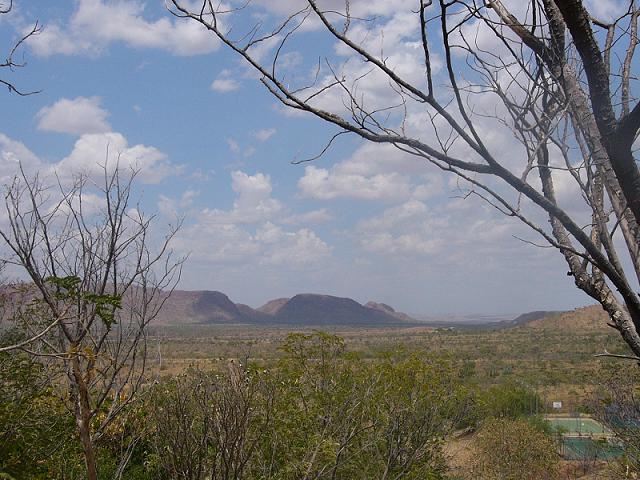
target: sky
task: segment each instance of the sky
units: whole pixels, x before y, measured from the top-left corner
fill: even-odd
[[[189,254],[179,288],[193,290],[220,290],[236,301],[256,307],[271,299],[309,292],[385,302],[402,311],[417,314],[517,313],[534,310],[568,309],[593,302],[575,288],[559,253],[517,239],[540,240],[531,231],[476,198],[463,198],[457,180],[391,147],[371,144],[352,136],[341,136],[320,159],[299,164],[294,162],[316,155],[337,130],[318,119],[286,110],[260,83],[255,73],[198,24],[170,15],[162,0],[15,0],[11,13],[0,16],[0,47],[5,50],[36,22],[43,28],[18,53],[25,66],[0,75],[24,91],[39,92],[25,97],[0,91],[3,113],[0,119],[0,176],[5,185],[20,162],[35,170],[54,169],[61,172],[95,169],[109,154],[140,169],[136,189],[143,211],[158,214],[154,227],[159,233],[179,217],[185,221],[172,246],[179,254]],[[377,15],[378,33],[384,32],[385,53],[407,77],[420,79],[424,72],[416,45],[416,23],[412,2],[374,0],[352,3],[361,15]],[[291,81],[313,74],[320,49],[337,58],[348,56],[312,23],[297,38],[282,60]],[[257,1],[247,19],[268,23],[296,4],[294,0],[278,2]],[[375,75],[363,85],[363,91],[375,101],[386,99],[387,84]],[[507,130],[488,130],[496,149],[517,156]],[[340,111],[343,99],[328,94],[321,104]],[[412,112],[409,121],[418,124],[420,112]],[[255,55],[269,55],[270,43]],[[441,60],[434,56],[434,69],[441,69]],[[363,66],[356,63],[349,73],[356,74]]]

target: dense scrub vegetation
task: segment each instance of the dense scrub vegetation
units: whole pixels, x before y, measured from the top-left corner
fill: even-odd
[[[136,398],[96,440],[99,478],[141,480],[170,479],[361,479],[562,478],[555,435],[542,416],[549,404],[532,386],[517,379],[517,366],[510,375],[488,376],[483,365],[465,355],[458,359],[438,350],[402,347],[380,341],[374,349],[326,332],[288,334],[271,354],[257,349],[261,360],[220,358],[214,363],[196,362],[177,372],[173,363],[169,369],[150,366],[146,382]],[[9,479],[82,479],[87,475],[72,408],[56,363],[14,352],[0,354],[0,474]],[[637,420],[640,416],[636,399],[638,380],[623,364],[609,363],[607,368],[593,369],[593,396],[581,402],[579,409],[591,411],[612,427],[628,444],[618,474],[638,470]],[[451,442],[465,444],[461,468],[452,468]],[[464,344],[466,333],[433,336]],[[249,352],[243,340],[235,343],[236,352]],[[94,422],[96,429],[105,413],[97,412]],[[469,338],[480,338],[482,333],[469,333]],[[487,332],[484,343],[497,333]]]
[[[474,439],[475,449],[477,453],[470,467],[475,478],[481,478],[487,480],[545,480],[558,478],[559,462],[556,447],[552,438],[536,425],[523,419],[492,418],[486,421],[477,435]]]
[[[530,416],[532,407],[541,403],[535,392],[513,382],[484,387],[477,385],[470,375],[468,364],[399,350],[366,357],[348,350],[340,337],[323,333],[290,334],[281,345],[278,361],[242,364],[235,360],[211,370],[195,367],[148,382],[138,399],[112,423],[97,442],[100,478],[155,479],[330,479],[449,479],[444,443],[453,432],[478,428],[492,418],[516,419]],[[0,360],[0,472],[15,479],[84,478],[83,459],[65,392],[59,388],[54,371],[21,354],[4,354]],[[487,432],[495,431],[502,423],[488,423]]]

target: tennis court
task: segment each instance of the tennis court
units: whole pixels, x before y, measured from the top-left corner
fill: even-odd
[[[567,460],[608,460],[620,457],[623,453],[622,448],[610,443],[606,440],[595,440],[590,438],[580,437],[564,437],[562,441],[562,456]]]
[[[570,460],[607,460],[616,458],[622,455],[622,451],[620,447],[613,443],[612,432],[595,419],[585,416],[564,417],[558,416],[549,416],[545,419],[563,436],[560,445],[560,452],[565,459]]]
[[[555,429],[562,430],[564,434],[568,436],[593,435],[610,435],[608,429],[594,419],[586,417],[547,417],[547,419]]]

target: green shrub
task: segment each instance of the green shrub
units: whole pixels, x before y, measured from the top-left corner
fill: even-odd
[[[485,480],[550,480],[558,478],[559,460],[555,444],[552,438],[525,420],[521,419],[515,420],[503,418],[486,420],[474,440],[475,453],[472,468],[473,477]]]

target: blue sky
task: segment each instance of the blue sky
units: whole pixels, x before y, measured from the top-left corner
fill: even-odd
[[[0,155],[6,180],[18,160],[38,168],[90,169],[105,158],[107,147],[142,169],[137,186],[145,212],[158,212],[157,231],[178,215],[186,219],[174,246],[177,251],[190,254],[179,288],[221,290],[236,301],[258,306],[270,299],[308,291],[384,302],[409,313],[514,313],[538,309],[565,309],[592,302],[575,289],[557,252],[517,241],[514,236],[537,240],[527,229],[474,199],[461,200],[453,179],[391,148],[369,145],[354,137],[343,136],[326,155],[310,164],[294,165],[290,162],[319,153],[335,129],[312,117],[289,114],[238,59],[196,24],[170,16],[161,0],[59,0],[15,0],[13,12],[0,18],[0,45],[6,47],[37,20],[44,30],[20,51],[28,65],[4,76],[23,90],[41,90],[28,98],[2,93],[3,114],[0,120]],[[420,74],[410,55],[403,54],[414,42],[412,16],[401,11],[412,3],[375,1],[355,3],[380,15],[380,25],[395,25],[401,33],[387,32],[389,53],[410,73]],[[309,75],[321,49],[339,56],[332,42],[312,27],[301,34],[287,57],[291,77]],[[258,2],[255,13],[269,19],[296,2],[287,0],[279,3]],[[510,148],[500,132],[496,145]]]

